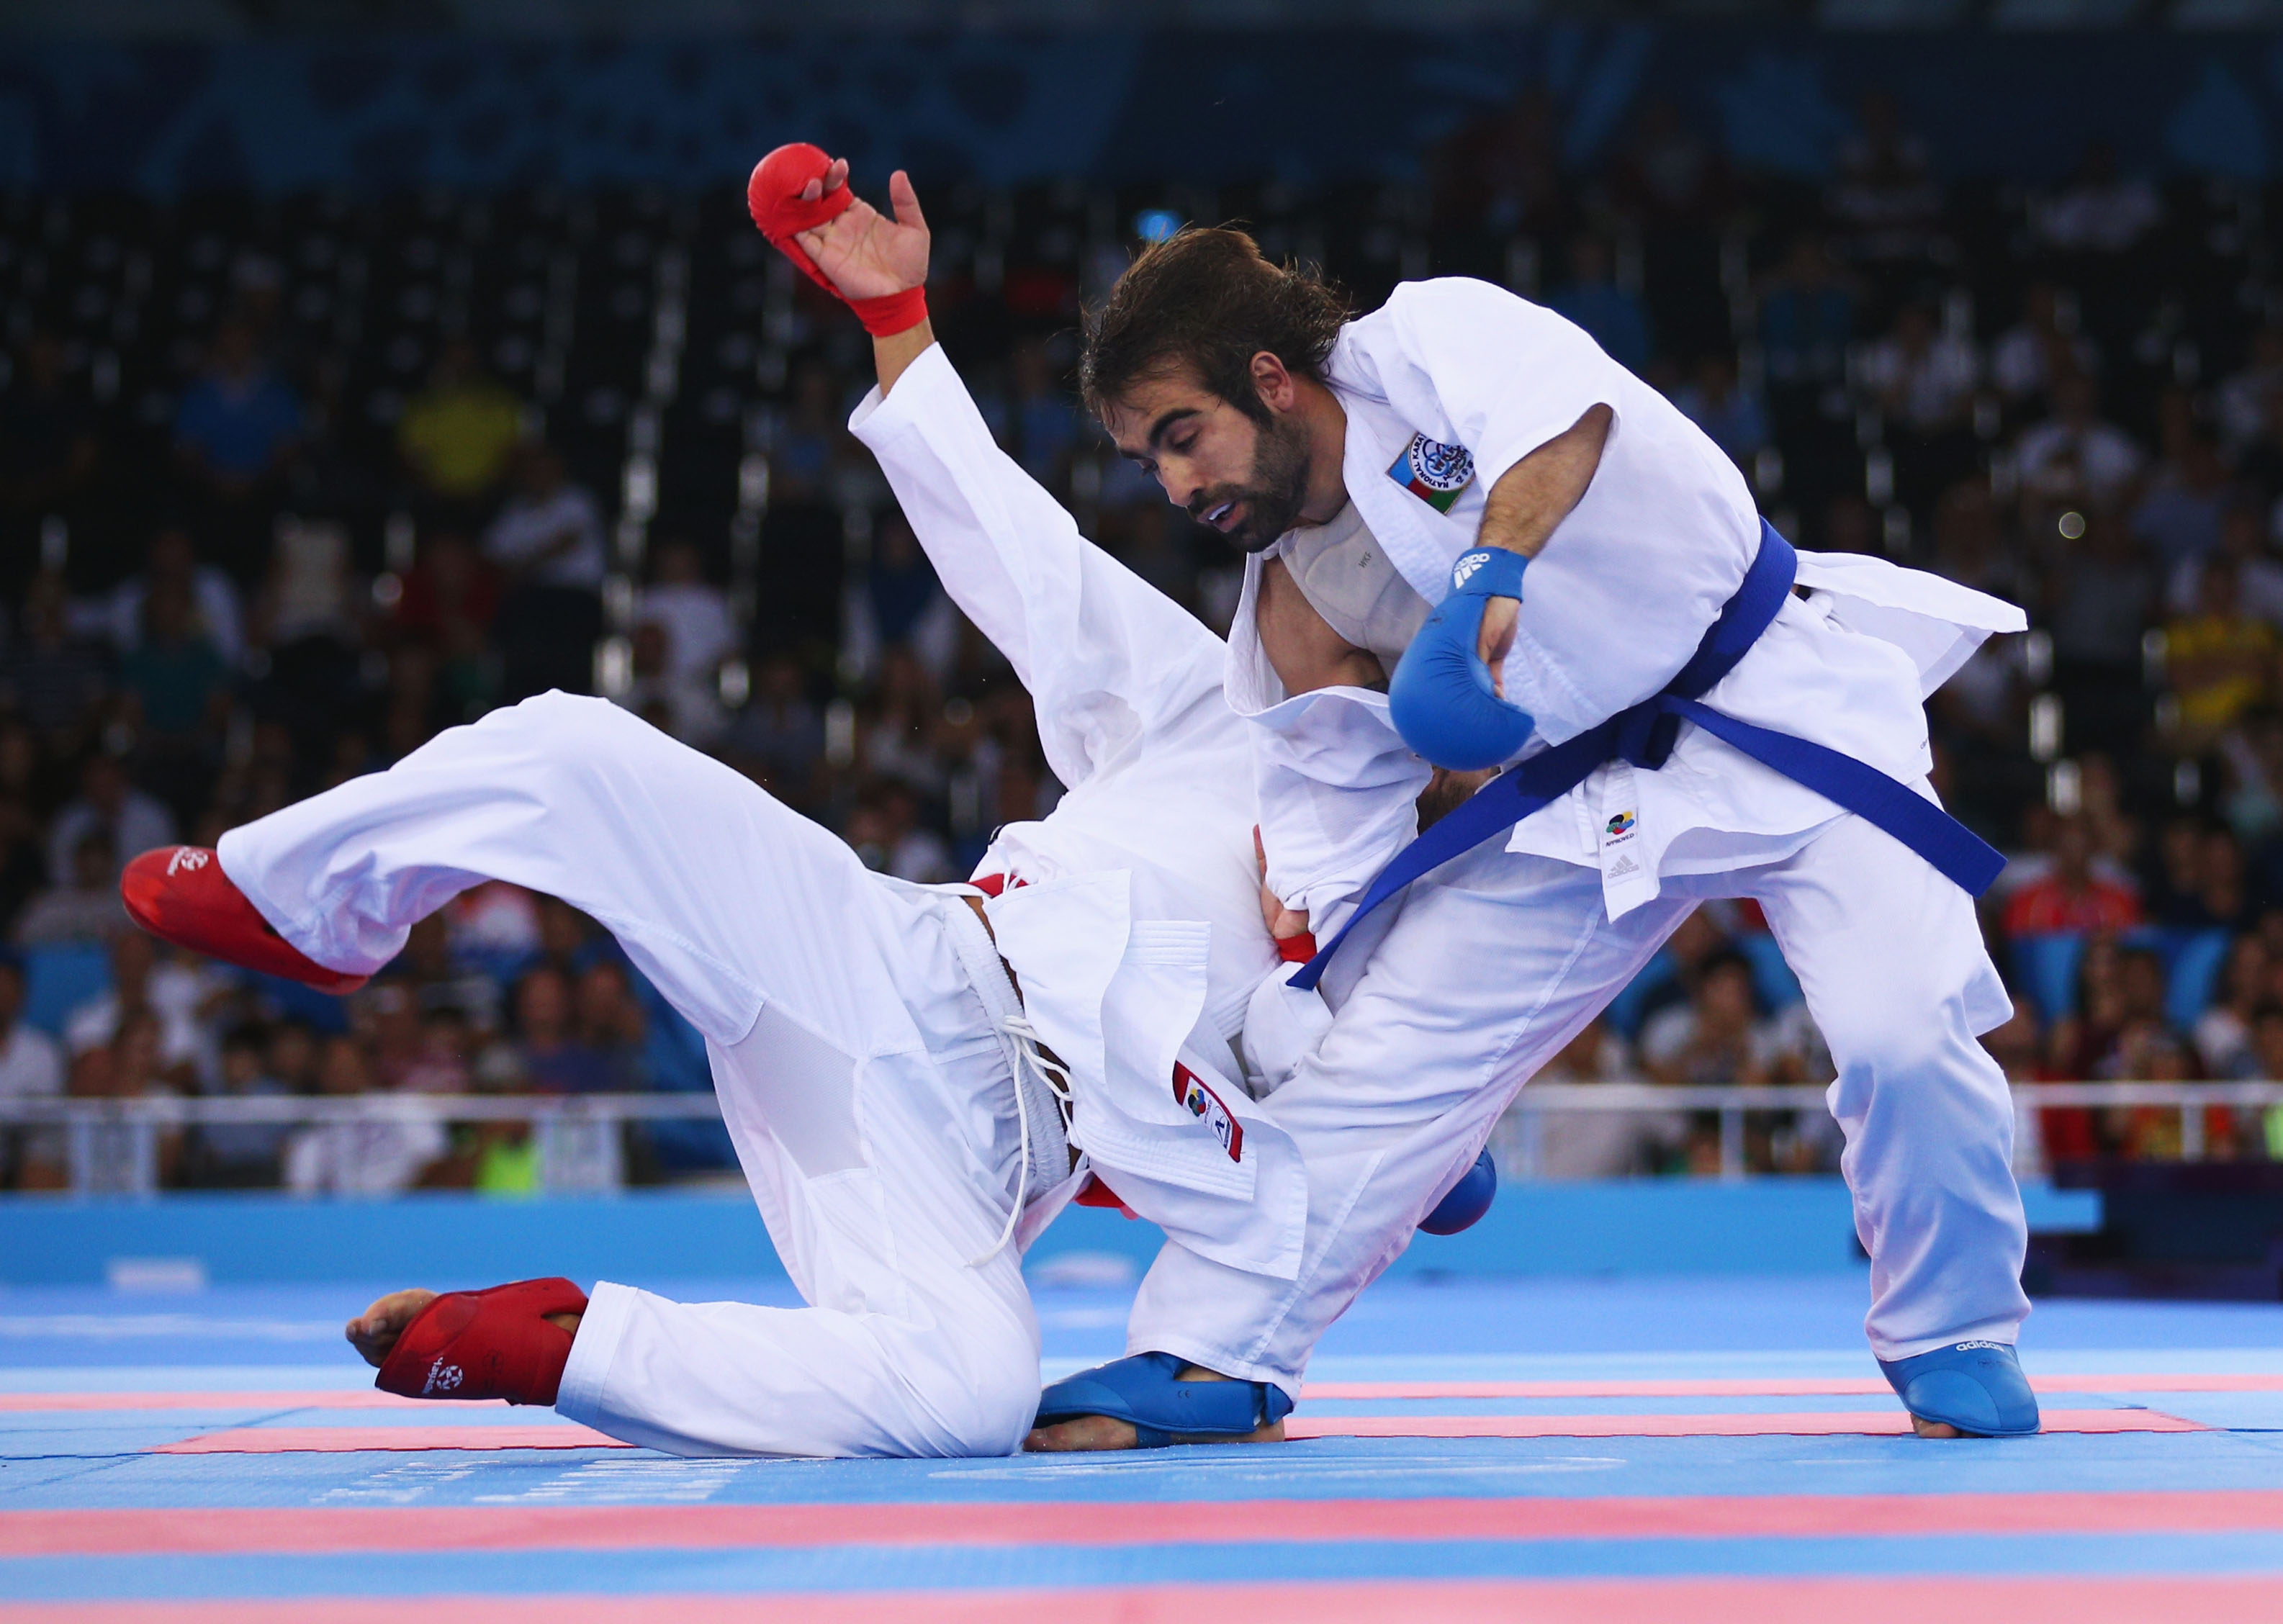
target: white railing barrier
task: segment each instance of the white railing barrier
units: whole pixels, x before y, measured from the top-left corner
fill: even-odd
[[[628,1122],[720,1121],[717,1100],[707,1092],[563,1096],[376,1093],[348,1096],[145,1096],[96,1099],[0,1098],[0,1128],[61,1125],[71,1137],[75,1190],[145,1193],[154,1189],[158,1138],[165,1131],[195,1126],[529,1121],[541,1139],[543,1186],[587,1190],[597,1187],[596,1145],[616,1146],[619,1125]],[[1712,1111],[1719,1115],[1720,1177],[1745,1177],[1745,1117],[1751,1111],[1822,1111],[1826,1090],[1820,1085],[1700,1087],[1613,1083],[1531,1084],[1516,1098],[1526,1164],[1542,1117],[1557,1113],[1658,1114]],[[2201,1160],[2205,1151],[2204,1111],[2215,1106],[2256,1111],[2283,1107],[2283,1082],[2182,1083],[2123,1081],[2013,1084],[2019,1142],[2035,1144],[2024,1117],[2048,1107],[2155,1107],[2180,1112],[2183,1159]],[[623,1179],[614,1154],[604,1152],[601,1183],[612,1188]],[[548,1179],[549,1162],[557,1164],[558,1177]]]

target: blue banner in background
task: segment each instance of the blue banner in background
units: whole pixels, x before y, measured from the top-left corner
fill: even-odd
[[[1552,26],[1488,31],[901,35],[553,43],[465,37],[239,41],[159,46],[23,40],[0,53],[0,190],[129,190],[162,196],[204,190],[659,184],[682,190],[741,178],[759,155],[785,139],[814,139],[872,171],[902,164],[928,179],[1149,181],[1417,179],[1436,143],[1467,121],[1536,91],[1549,99],[1567,167],[1582,171],[1605,157],[1647,101],[1670,101],[1745,167],[1813,181],[1827,174],[1866,90],[1892,91],[1941,173],[2046,183],[2067,172],[2090,138],[2112,140],[2131,169],[2260,181],[2272,174],[2283,111],[2283,40],[2119,30],[2098,34],[1827,34],[1799,28]]]

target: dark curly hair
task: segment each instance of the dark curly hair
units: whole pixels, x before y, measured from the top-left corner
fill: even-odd
[[[1214,393],[1261,422],[1268,416],[1251,378],[1251,361],[1262,351],[1274,354],[1291,373],[1321,381],[1324,363],[1351,311],[1346,294],[1312,267],[1272,264],[1248,234],[1236,229],[1191,226],[1144,250],[1120,277],[1103,303],[1087,313],[1079,381],[1086,404],[1095,414],[1138,382],[1186,366]]]

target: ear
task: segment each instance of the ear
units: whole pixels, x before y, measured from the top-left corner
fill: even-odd
[[[1291,410],[1297,400],[1297,391],[1294,378],[1281,359],[1272,353],[1262,351],[1253,356],[1250,364],[1251,377],[1261,400],[1270,410],[1282,413]]]

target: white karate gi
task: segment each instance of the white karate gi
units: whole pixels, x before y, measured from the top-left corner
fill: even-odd
[[[225,835],[222,866],[287,941],[329,968],[370,974],[395,956],[411,924],[480,879],[499,878],[559,897],[595,916],[705,1037],[725,1119],[778,1253],[811,1308],[680,1304],[609,1282],[597,1286],[563,1378],[557,1410],[625,1440],[676,1452],[921,1456],[1010,1452],[1036,1412],[1039,1341],[1018,1253],[1098,1166],[1123,1200],[1219,1268],[1291,1277],[1299,1266],[1305,1181],[1290,1139],[1247,1097],[1236,1040],[1249,994],[1276,960],[1258,913],[1248,735],[1220,696],[1220,640],[1078,535],[1068,517],[1000,453],[939,350],[861,410],[857,426],[903,489],[916,527],[953,597],[1005,650],[1033,695],[1050,763],[1071,789],[1049,818],[1002,829],[984,867],[1009,884],[989,905],[995,947],[956,888],[915,887],[868,873],[845,844],[737,774],[604,702],[549,694],[446,733],[399,763]],[[1032,1156],[1025,1177],[1014,1033],[1025,1017],[1070,1068],[1077,1104],[1068,1138],[1088,1153],[1074,1172],[1043,1085],[1027,1093]],[[993,1252],[1021,1189],[1025,1205],[1012,1245]]]
[[[1301,1146],[1312,1186],[1306,1262],[1290,1284],[1236,1274],[1169,1248],[1145,1281],[1128,1340],[1293,1390],[1321,1331],[1409,1241],[1414,1223],[1464,1171],[1516,1089],[1621,990],[1700,898],[1749,896],[1761,902],[1839,1068],[1827,1098],[1849,1142],[1843,1162],[1873,1266],[1872,1348],[1893,1359],[1972,1337],[2011,1341],[2029,1308],[2017,1282],[2027,1236],[2009,1160],[2013,1114],[2002,1076],[1974,1038],[2011,1014],[1967,895],[1889,835],[1699,729],[1687,726],[1661,772],[1604,765],[1568,796],[1414,887],[1376,944],[1352,940],[1324,984],[1339,1014],[1330,1036],[1273,1100],[1278,1120]],[[1327,377],[1348,418],[1344,470],[1352,509],[1414,593],[1438,602],[1455,557],[1474,543],[1487,493],[1514,463],[1603,403],[1615,417],[1591,488],[1530,566],[1504,692],[1538,721],[1528,753],[1570,738],[1660,691],[1691,656],[1755,556],[1760,521],[1737,470],[1682,415],[1561,317],[1485,284],[1457,279],[1407,285],[1340,337]],[[1932,796],[1923,701],[1992,632],[2022,629],[2019,610],[1948,582],[1863,557],[1801,555],[1797,595],[1705,703],[1718,711],[1846,751]],[[1389,722],[1384,695],[1349,688],[1287,697],[1259,647],[1253,616],[1260,560],[1253,559],[1231,637],[1227,694],[1256,724],[1269,886],[1329,933],[1413,829],[1409,804],[1429,775]],[[1390,475],[1415,439],[1471,451],[1476,475],[1445,514]],[[1335,626],[1403,621],[1399,602],[1340,603],[1318,583],[1308,535],[1281,540],[1297,580]]]

